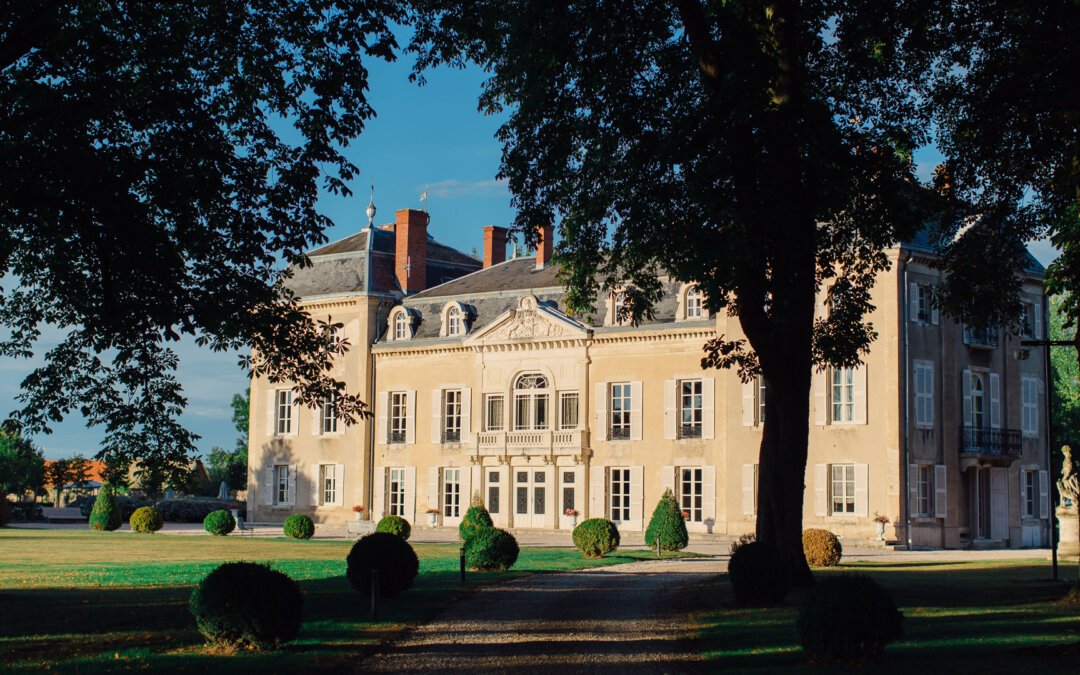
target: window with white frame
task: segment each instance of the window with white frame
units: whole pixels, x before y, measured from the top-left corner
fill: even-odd
[[[443,393],[443,429],[442,438],[443,442],[452,443],[460,442],[461,432],[462,390],[445,390]]]
[[[497,471],[488,471],[488,500],[487,509],[490,514],[498,514],[500,511],[500,473]]]
[[[1022,305],[1022,310],[1020,330],[1020,337],[1025,338],[1032,339],[1036,338],[1034,328],[1035,306],[1033,303],[1025,302]]]
[[[920,517],[934,517],[934,512],[933,500],[934,496],[934,467],[931,465],[919,465],[917,468],[917,495],[916,514]]]
[[[628,301],[625,293],[618,293],[615,298],[613,309],[612,324],[620,326],[630,325],[631,319],[628,309]]]
[[[338,428],[338,423],[336,405],[335,401],[336,395],[333,394],[321,403],[320,418],[320,433],[325,434],[337,433]]]
[[[393,324],[393,340],[405,340],[410,337],[409,322],[408,316],[406,310],[400,310],[394,315]]]
[[[389,443],[405,443],[407,434],[408,416],[407,405],[408,407],[408,396],[407,392],[392,392],[390,395],[390,432]]]
[[[854,368],[832,368],[831,373],[831,405],[833,422],[852,422],[854,418]]]
[[[576,476],[574,471],[562,471],[562,493],[563,497],[562,502],[562,512],[564,513],[568,510],[576,510],[575,491],[575,486]]]
[[[612,468],[610,472],[609,492],[610,498],[610,512],[611,520],[615,522],[625,522],[630,520],[630,507],[631,503],[630,494],[630,468]]]
[[[702,434],[703,407],[702,390],[703,384],[702,380],[683,380],[679,382],[680,402],[680,424],[678,432],[679,438],[701,438]]]
[[[687,290],[685,300],[685,314],[687,319],[701,318],[704,316],[703,305],[703,293],[698,287],[694,286]]]
[[[930,323],[932,317],[931,294],[931,286],[924,284],[918,284],[916,289],[917,295],[916,301],[917,303],[917,320],[922,323]]]
[[[832,464],[830,468],[830,501],[832,514],[855,514],[855,469],[854,464]]]
[[[578,392],[563,392],[560,396],[560,424],[559,428],[563,430],[570,430],[577,429],[579,425],[579,399]]]
[[[1038,437],[1038,379],[1024,377],[1022,380],[1022,434],[1026,437]]]
[[[549,428],[549,395],[547,391],[549,385],[546,377],[540,374],[526,374],[521,376],[516,380],[514,388],[514,430],[540,430]]]
[[[336,474],[336,465],[330,464],[324,464],[320,466],[320,492],[321,504],[326,505],[334,504],[336,502],[338,481],[339,477]]]
[[[756,424],[760,426],[764,424],[766,413],[766,388],[765,381],[762,375],[758,375],[755,379],[755,401],[757,417],[756,418]]]
[[[932,362],[915,361],[913,373],[915,404],[915,418],[916,426],[920,428],[932,428],[934,423],[933,406],[933,380],[934,370]]]
[[[1023,502],[1022,506],[1024,518],[1037,518],[1039,513],[1039,476],[1037,470],[1022,470],[1022,474]]]
[[[391,468],[389,471],[389,482],[388,499],[389,515],[401,516],[405,516],[405,504],[406,472],[404,468]]]
[[[703,522],[703,469],[699,467],[685,467],[679,469],[678,493],[678,500],[682,511],[689,514],[689,522]]]
[[[292,407],[293,393],[291,389],[282,389],[277,391],[275,398],[275,430],[277,435],[289,434],[292,430]]]
[[[611,406],[610,411],[610,439],[615,440],[622,440],[629,439],[631,434],[631,383],[613,383],[610,387]]]
[[[274,499],[274,504],[287,504],[291,503],[289,465],[275,465],[273,473],[274,477],[274,487],[273,491]]]
[[[452,469],[448,468],[443,470],[443,517],[456,518],[460,516],[461,469]]]
[[[484,425],[485,431],[501,431],[505,429],[505,423],[504,410],[505,400],[503,394],[486,394],[484,410],[485,410]]]
[[[450,308],[447,315],[447,327],[446,332],[448,336],[458,336],[464,334],[464,318],[461,309],[455,305]]]

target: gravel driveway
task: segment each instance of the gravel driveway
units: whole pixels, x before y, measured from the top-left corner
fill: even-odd
[[[557,672],[668,673],[697,672],[701,659],[691,638],[690,611],[694,610],[693,595],[683,591],[726,569],[726,561],[716,558],[686,558],[626,564],[589,570],[534,575],[481,589],[430,623],[418,627],[361,663],[359,672],[511,672],[516,674]]]

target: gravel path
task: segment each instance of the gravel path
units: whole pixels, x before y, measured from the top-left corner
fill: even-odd
[[[358,672],[439,672],[574,673],[673,673],[698,672],[701,658],[692,640],[689,613],[694,609],[693,597],[685,589],[723,571],[727,562],[716,558],[688,558],[626,564],[583,571],[539,574],[481,589],[430,623],[414,629],[361,664]]]

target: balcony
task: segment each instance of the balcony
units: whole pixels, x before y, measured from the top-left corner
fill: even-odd
[[[477,436],[477,455],[500,455],[505,454],[532,455],[577,453],[581,450],[583,433],[581,430],[519,430],[515,431],[494,431],[480,432]]]
[[[965,344],[972,348],[979,349],[995,349],[998,345],[998,331],[994,328],[976,328],[965,325],[963,332],[963,340]]]
[[[959,426],[959,452],[962,457],[977,459],[1004,460],[1008,463],[1021,457],[1021,431],[1017,429],[1000,429]]]

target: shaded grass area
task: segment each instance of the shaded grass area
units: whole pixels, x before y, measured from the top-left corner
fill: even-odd
[[[459,585],[457,544],[418,544],[414,546],[422,565],[413,588],[397,598],[382,600],[379,623],[368,622],[370,601],[352,590],[345,578],[345,559],[352,542],[197,536],[142,535],[84,531],[0,529],[0,665],[12,672],[122,672],[130,670],[194,670],[207,673],[242,672],[296,672],[352,670],[367,651],[409,625],[425,621],[477,585],[535,572],[608,565],[653,558],[648,551],[624,551],[600,560],[585,560],[575,549],[523,548],[514,569],[505,573],[469,573],[465,587]],[[299,639],[280,652],[224,654],[205,647],[186,605],[193,586],[219,563],[232,560],[266,561],[300,581],[305,603],[305,622]]]
[[[736,607],[726,574],[714,585],[713,608],[698,616],[702,645],[710,669],[730,673],[768,673],[794,670],[836,673],[872,671],[876,673],[1014,673],[1019,672],[1080,673],[1080,607],[1057,602],[1067,588],[1066,582],[1052,582],[1049,562],[1040,560],[963,563],[852,563],[829,569],[814,569],[817,578],[848,572],[866,573],[889,591],[904,615],[905,636],[888,647],[882,662],[844,667],[808,664],[795,638],[796,606],[752,610]],[[1076,571],[1065,566],[1063,573],[1070,578]]]

